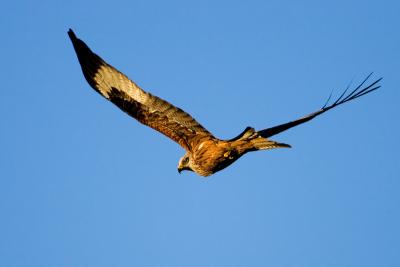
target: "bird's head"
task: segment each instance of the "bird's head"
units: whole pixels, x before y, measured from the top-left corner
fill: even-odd
[[[185,154],[180,160],[178,166],[178,172],[180,173],[184,170],[193,171],[191,167],[191,160],[189,155],[187,154]]]

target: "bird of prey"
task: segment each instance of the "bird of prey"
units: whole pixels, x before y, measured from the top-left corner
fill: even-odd
[[[178,168],[179,173],[184,170],[192,171],[201,176],[209,176],[225,168],[247,153],[253,151],[277,148],[287,148],[291,145],[274,141],[268,138],[291,128],[309,121],[325,112],[380,88],[379,82],[381,78],[367,85],[365,85],[371,74],[366,77],[356,88],[347,93],[348,87],[337,100],[329,104],[330,97],[322,108],[299,119],[273,127],[257,131],[253,127],[248,127],[236,137],[228,140],[223,140],[216,137],[200,124],[186,112],[162,99],[145,91],[123,74],[94,53],[83,41],[77,38],[73,31],[69,29],[68,33],[78,58],[84,76],[91,87],[122,110],[143,124],[156,130],[175,141],[187,151],[179,161]]]

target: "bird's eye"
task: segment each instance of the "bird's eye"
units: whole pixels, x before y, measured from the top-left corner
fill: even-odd
[[[189,160],[189,158],[187,157],[183,159],[183,164],[187,164]]]

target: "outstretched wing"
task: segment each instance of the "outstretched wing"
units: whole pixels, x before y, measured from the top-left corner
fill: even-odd
[[[355,99],[378,89],[381,85],[376,85],[383,79],[381,78],[364,87],[364,85],[370,77],[373,74],[371,73],[350,93],[346,95],[347,90],[348,91],[349,87],[347,87],[340,97],[334,102],[332,104],[328,105],[331,95],[325,105],[321,109],[317,111],[307,115],[299,119],[286,123],[277,126],[262,130],[258,132],[261,136],[267,138],[287,130],[290,128],[309,121],[325,112],[342,104]]]
[[[142,123],[156,130],[177,142],[184,148],[189,151],[195,146],[197,141],[203,137],[208,137],[213,138],[212,134],[209,132],[187,113],[165,101],[143,90],[126,76],[104,61],[97,55],[91,51],[87,45],[81,40],[77,38],[73,31],[69,29],[68,34],[72,42],[84,75],[89,85],[104,97],[112,102],[122,110]]]

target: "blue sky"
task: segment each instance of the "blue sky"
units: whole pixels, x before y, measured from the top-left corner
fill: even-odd
[[[3,4],[0,19],[2,85],[0,91],[1,130],[0,135],[0,266],[238,266],[400,266],[400,193],[399,126],[400,6],[396,1],[52,1],[9,1]],[[233,138],[248,125],[260,129],[295,119],[319,108],[332,90],[337,96],[352,80],[354,85],[374,70],[374,78],[384,77],[381,89],[352,103],[340,107],[307,124],[292,129],[275,137],[279,141],[291,144],[294,148],[259,152],[246,155],[230,167],[206,179],[187,172],[179,175],[175,169],[184,149],[163,136],[133,120],[95,93],[84,79],[66,32],[70,27],[96,52],[147,90],[186,110],[219,138]]]

